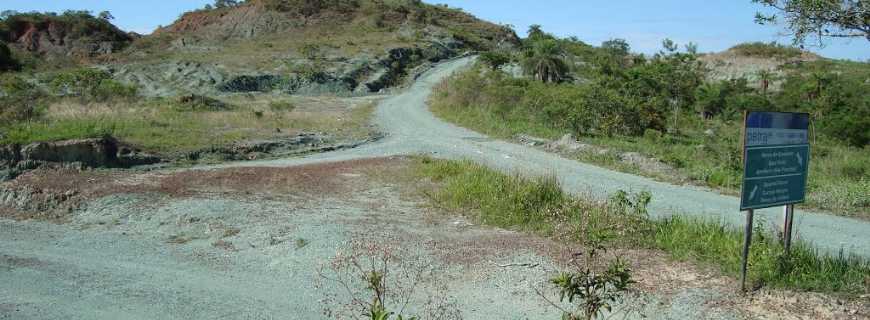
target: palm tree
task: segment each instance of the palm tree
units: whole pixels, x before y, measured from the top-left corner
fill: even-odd
[[[568,67],[562,58],[563,54],[562,49],[555,40],[547,40],[536,42],[533,48],[527,52],[523,64],[523,69],[527,74],[544,83],[558,82],[563,80],[568,71]]]

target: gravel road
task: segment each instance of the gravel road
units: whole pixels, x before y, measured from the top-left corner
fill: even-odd
[[[567,159],[529,147],[489,138],[484,135],[445,122],[432,115],[428,110],[426,102],[434,86],[454,72],[470,64],[474,58],[468,57],[441,64],[421,75],[416,83],[402,93],[384,100],[376,112],[375,123],[389,136],[380,142],[355,149],[332,153],[318,154],[303,158],[226,164],[218,167],[237,166],[289,166],[301,164],[395,155],[424,154],[439,158],[470,159],[503,170],[534,175],[555,174],[568,191],[602,197],[619,190],[652,192],[653,198],[650,207],[651,215],[658,217],[679,214],[717,220],[736,227],[745,225],[745,215],[738,210],[739,202],[737,198],[720,194],[705,188],[689,186],[677,186],[634,175],[617,172]],[[796,210],[795,238],[809,242],[825,252],[836,254],[841,251],[870,258],[870,222],[804,210]],[[760,220],[771,228],[781,228],[782,208],[756,210],[756,222]]]

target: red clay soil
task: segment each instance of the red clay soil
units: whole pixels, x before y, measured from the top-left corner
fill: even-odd
[[[218,194],[225,197],[260,195],[278,197],[286,195],[312,197],[347,195],[358,189],[366,187],[367,183],[348,183],[348,176],[363,175],[372,176],[407,165],[407,158],[375,158],[340,162],[308,165],[285,168],[247,167],[213,170],[188,170],[162,173],[107,170],[40,169],[28,172],[14,180],[0,184],[0,190],[31,194],[33,202],[46,202],[28,204],[29,209],[4,207],[0,211],[0,215],[18,220],[34,219],[63,222],[65,216],[84,202],[115,194],[155,194],[176,198],[180,198]],[[43,210],[49,205],[53,210]]]

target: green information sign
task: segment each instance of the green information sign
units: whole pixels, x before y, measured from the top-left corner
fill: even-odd
[[[752,112],[747,114],[744,132],[744,173],[740,210],[755,209],[799,203],[805,201],[806,180],[808,171],[809,153],[808,133],[809,117],[806,113]]]

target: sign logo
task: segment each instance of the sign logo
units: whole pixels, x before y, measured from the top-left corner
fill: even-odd
[[[804,202],[810,152],[808,136],[809,115],[805,113],[751,112],[746,115],[744,127],[744,171],[740,210],[767,208]]]

